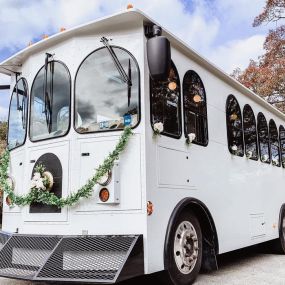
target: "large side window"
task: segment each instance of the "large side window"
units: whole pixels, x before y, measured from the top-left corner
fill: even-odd
[[[204,86],[202,80],[196,72],[191,70],[186,72],[183,81],[183,93],[184,113],[185,127],[184,131],[186,136],[191,133],[195,133],[195,140],[192,142],[194,143],[205,146],[208,144],[208,136],[207,115],[207,111],[206,94]]]
[[[110,46],[110,51],[104,47],[96,50],[86,57],[78,69],[75,81],[75,128],[78,133],[87,133],[107,131],[122,130],[125,126],[129,126],[133,127],[137,126],[140,120],[140,77],[138,65],[134,57],[127,51],[119,47]]]
[[[226,118],[227,126],[228,142],[228,146],[230,153],[231,153],[238,156],[243,156],[244,154],[243,130],[242,123],[242,117],[241,110],[239,104],[237,100],[233,95],[229,95],[227,99],[226,106]]]
[[[281,125],[279,128],[279,134],[280,146],[281,160],[283,168],[285,168],[285,130],[284,126]]]
[[[8,149],[11,150],[24,144],[26,136],[27,116],[28,87],[26,81],[23,77],[17,81],[15,86],[11,97],[9,113],[8,134]]]
[[[70,124],[70,109],[71,87],[71,80],[69,72],[66,66],[60,62],[56,61],[50,61],[45,68],[45,65],[40,69],[34,80],[31,92],[31,107],[30,130],[30,137],[32,141],[38,141],[63,136],[67,134]]]
[[[271,119],[269,122],[269,132],[270,148],[272,163],[275,167],[276,166],[280,167],[280,153],[279,140],[277,127],[274,121],[274,120]]]
[[[258,134],[259,148],[260,158],[262,162],[266,163],[270,163],[270,157],[269,140],[268,127],[266,119],[263,113],[259,113],[257,117],[257,124]]]
[[[156,123],[163,123],[163,130],[162,134],[177,138],[180,138],[181,134],[181,99],[180,82],[177,70],[174,64],[172,64],[168,79],[165,81],[157,81],[150,79],[150,85],[151,107],[151,116],[152,126]]]
[[[250,105],[246,104],[244,107],[243,112],[243,128],[244,132],[245,152],[246,156],[250,159],[254,160],[258,160],[258,152],[257,137],[256,122],[255,118],[254,113]]]

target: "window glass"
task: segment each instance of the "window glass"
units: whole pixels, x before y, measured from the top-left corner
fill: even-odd
[[[172,61],[171,69],[169,75],[168,80],[164,81],[157,81],[150,79],[151,101],[151,119],[152,125],[159,123],[163,123],[163,130],[162,134],[178,138],[181,136],[181,96],[179,75],[175,66]]]
[[[272,164],[275,166],[281,167],[280,166],[280,151],[279,142],[278,131],[275,123],[274,120],[271,119],[269,122],[269,132],[270,148]]]
[[[252,109],[248,104],[244,106],[243,113],[243,128],[244,132],[245,152],[246,156],[250,159],[254,160],[258,160],[258,154],[257,137],[256,122],[254,114]]]
[[[257,119],[258,138],[259,144],[259,148],[260,158],[262,162],[266,163],[270,163],[271,159],[270,157],[269,144],[269,140],[268,127],[266,119],[263,113],[259,113]]]
[[[195,133],[195,140],[192,142],[205,146],[208,144],[208,136],[207,115],[206,92],[202,81],[197,73],[193,71],[187,71],[184,77],[183,84],[184,113],[185,127],[185,136],[189,135],[191,133]]]
[[[226,107],[226,116],[227,126],[228,142],[228,146],[230,153],[231,153],[238,156],[243,156],[244,154],[243,132],[242,121],[242,116],[240,107],[237,100],[236,99],[233,95],[230,95],[227,100]]]
[[[70,123],[70,107],[71,85],[70,75],[66,66],[59,62],[55,61],[50,61],[47,66],[47,71],[44,66],[39,71],[34,80],[31,93],[31,108],[30,131],[30,136],[32,141],[35,141],[52,138],[63,136],[68,132]]]
[[[78,133],[86,133],[122,129],[126,126],[135,127],[139,122],[140,108],[139,104],[140,80],[139,69],[137,63],[132,55],[124,49],[117,47],[111,47],[125,73],[131,82],[129,85],[120,74],[119,70],[107,48],[102,48],[89,55],[82,63],[78,70],[75,85],[75,127]]]
[[[11,150],[24,144],[26,136],[27,116],[27,111],[28,89],[27,84],[25,79],[21,77],[18,81],[15,86],[11,97],[9,114],[8,133],[8,149]]]
[[[285,168],[285,128],[281,125],[279,128],[279,136],[280,144],[281,160],[283,168]]]

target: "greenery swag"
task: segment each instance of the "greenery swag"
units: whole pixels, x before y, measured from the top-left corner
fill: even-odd
[[[58,208],[62,208],[66,206],[72,206],[78,203],[80,199],[85,198],[90,198],[93,192],[94,187],[102,177],[112,169],[116,160],[118,160],[120,154],[125,148],[128,142],[131,135],[132,135],[132,131],[130,127],[126,127],[118,143],[115,148],[104,161],[96,170],[94,176],[89,179],[85,185],[81,187],[78,191],[70,194],[65,198],[59,198],[53,193],[36,187],[32,187],[29,192],[25,195],[16,195],[8,181],[9,176],[8,172],[9,172],[10,155],[8,150],[6,150],[0,159],[0,188],[7,196],[12,207],[13,205],[22,206],[29,205],[34,202],[43,203],[43,204],[57,206]]]

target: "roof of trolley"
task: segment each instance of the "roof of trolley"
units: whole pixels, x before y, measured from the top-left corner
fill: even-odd
[[[134,8],[92,21],[53,35],[43,40],[39,41],[24,49],[0,63],[0,73],[10,75],[11,73],[1,66],[5,65],[10,71],[18,71],[23,62],[32,54],[48,48],[65,40],[80,35],[98,30],[108,26],[120,25],[126,23],[135,22],[152,23],[161,26],[160,24],[153,20],[148,15],[137,9]],[[248,96],[271,112],[278,116],[280,119],[285,120],[285,115],[256,94],[241,84],[205,58],[180,39],[162,27],[163,33],[170,41],[172,46],[174,46],[188,56],[195,60],[199,64],[231,86],[247,96]]]

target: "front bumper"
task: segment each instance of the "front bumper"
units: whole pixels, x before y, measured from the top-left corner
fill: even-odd
[[[112,284],[127,279],[144,274],[143,239],[143,235],[111,236],[54,236],[10,234],[4,232],[0,232],[0,276],[8,278],[38,281],[94,283]]]

